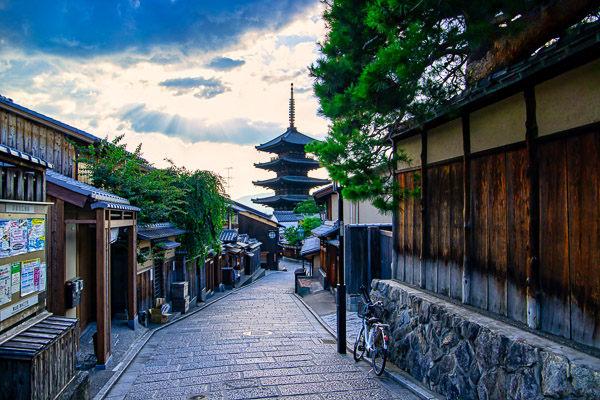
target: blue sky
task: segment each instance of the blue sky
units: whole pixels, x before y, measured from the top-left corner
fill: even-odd
[[[294,82],[298,130],[317,138],[324,138],[328,122],[317,115],[318,103],[313,94],[307,67],[319,57],[317,43],[323,36],[322,8],[318,0],[185,1],[181,0],[53,0],[15,1],[0,0],[0,93],[23,105],[101,137],[112,138],[124,132],[126,142],[132,147],[142,142],[144,155],[157,166],[162,166],[166,157],[190,169],[209,169],[226,176],[226,167],[232,167],[231,196],[235,198],[263,191],[252,186],[251,181],[269,177],[270,173],[254,168],[252,164],[267,159],[270,155],[260,154],[253,147],[284,132],[288,124],[289,84]]]

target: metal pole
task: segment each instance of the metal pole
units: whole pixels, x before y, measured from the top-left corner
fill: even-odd
[[[337,297],[337,341],[338,353],[342,354],[346,354],[346,290],[344,268],[344,242],[343,203],[341,187],[337,187],[338,199],[338,216],[339,232],[338,236],[339,242],[338,261],[338,274]]]

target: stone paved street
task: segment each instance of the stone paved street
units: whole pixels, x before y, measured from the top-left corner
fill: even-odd
[[[331,337],[308,311],[292,294],[294,275],[289,272],[272,272],[258,282],[223,299],[184,320],[156,333],[107,395],[105,399],[245,399],[262,398],[299,399],[418,399],[413,394],[387,378],[374,376],[366,362],[354,363],[351,354],[339,355]]]

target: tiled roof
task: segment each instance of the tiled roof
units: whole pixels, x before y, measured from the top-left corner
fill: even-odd
[[[471,107],[476,103],[502,92],[509,95],[518,90],[525,84],[533,86],[538,83],[551,78],[561,71],[569,70],[597,58],[600,53],[600,21],[586,24],[566,35],[551,45],[542,48],[535,54],[523,60],[480,80],[475,84],[437,109],[434,117],[425,122],[425,127],[435,126],[443,122],[463,107]],[[392,133],[392,137],[398,137],[411,132],[416,128],[411,127]]]
[[[258,168],[273,169],[281,165],[281,166],[286,165],[303,166],[309,169],[319,168],[320,165],[318,161],[308,158],[296,158],[282,157],[267,162],[261,163],[255,163],[254,166]]]
[[[252,199],[253,202],[261,204],[273,204],[281,202],[300,202],[309,198],[309,195],[276,195],[274,196],[266,197],[264,198]]]
[[[270,151],[274,149],[277,145],[285,143],[294,145],[298,145],[303,146],[316,140],[297,131],[296,127],[288,127],[286,131],[281,135],[263,144],[256,146],[256,150],[266,151]]]
[[[273,215],[277,220],[279,222],[295,222],[299,221],[303,219],[303,217],[301,214],[297,214],[292,211],[273,211]]]
[[[103,190],[99,189],[87,184],[65,176],[52,171],[47,171],[46,176],[47,181],[76,193],[78,193],[88,197],[88,201],[92,202],[91,209],[102,208],[136,211],[140,211],[138,207],[131,206],[128,200]]]
[[[255,209],[244,204],[231,200],[229,206],[232,209],[239,212],[240,211],[248,212],[263,218],[270,220],[271,216]]]
[[[254,185],[262,186],[266,186],[287,183],[285,182],[304,184],[311,187],[325,185],[331,183],[329,180],[325,179],[314,178],[306,176],[279,176],[274,178],[260,181],[253,181]]]
[[[170,223],[156,223],[158,224],[139,225],[137,235],[139,239],[146,240],[160,239],[172,236],[176,236],[182,234],[186,232],[185,230],[179,229],[174,226]]]
[[[39,165],[52,169],[54,167],[53,164],[42,159],[28,154],[7,146],[0,144],[0,152],[8,154]]]
[[[301,250],[300,253],[301,256],[307,255],[316,252],[320,250],[320,240],[319,238],[315,236],[311,236],[311,237],[306,238]]]
[[[233,242],[237,242],[238,233],[237,229],[222,229],[219,236],[220,241],[224,243]]]
[[[249,243],[249,239],[250,239],[248,234],[239,234],[237,240],[238,243],[241,243],[245,244]]]
[[[312,234],[319,237],[327,237],[331,236],[339,231],[339,226],[338,221],[324,221],[322,225],[312,230]]]
[[[316,199],[318,199],[333,193],[335,193],[333,189],[333,184],[331,184],[323,188],[317,190],[312,193],[312,196]]]
[[[167,250],[173,249],[178,247],[182,244],[180,243],[175,241],[167,240],[161,240],[159,245],[157,247]]]

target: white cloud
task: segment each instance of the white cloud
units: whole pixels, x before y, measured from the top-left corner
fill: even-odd
[[[7,83],[2,89],[5,96],[13,98],[15,102],[98,136],[112,138],[121,133],[126,133],[125,140],[133,148],[141,142],[145,158],[159,166],[165,166],[163,158],[170,158],[178,165],[191,169],[211,170],[224,176],[228,175],[225,167],[232,167],[232,198],[265,191],[252,185],[251,181],[272,177],[273,173],[254,168],[253,163],[267,160],[271,155],[258,153],[254,146],[284,132],[288,124],[289,84],[294,82],[296,105],[296,125],[300,131],[321,140],[327,132],[327,121],[317,115],[318,102],[312,93],[312,80],[308,74],[308,66],[319,58],[317,42],[324,35],[324,25],[320,17],[320,4],[279,32],[245,34],[236,45],[219,52],[182,54],[176,47],[157,48],[149,55],[124,54],[84,60],[22,53],[17,51],[3,52],[4,59],[0,64],[0,80]],[[194,97],[195,90],[173,90],[160,82],[177,82],[190,77],[207,77],[219,82],[227,89],[206,98]],[[161,125],[136,124],[124,117],[124,111],[133,104],[144,105],[144,110],[155,115],[174,116],[185,123],[179,131],[171,126],[170,130]],[[216,58],[239,60],[235,68],[216,70],[207,66]],[[221,133],[223,143],[218,143],[214,132]],[[268,130],[266,136],[259,135],[260,129]],[[325,177],[324,170],[312,175]],[[203,134],[211,134],[209,142]]]

